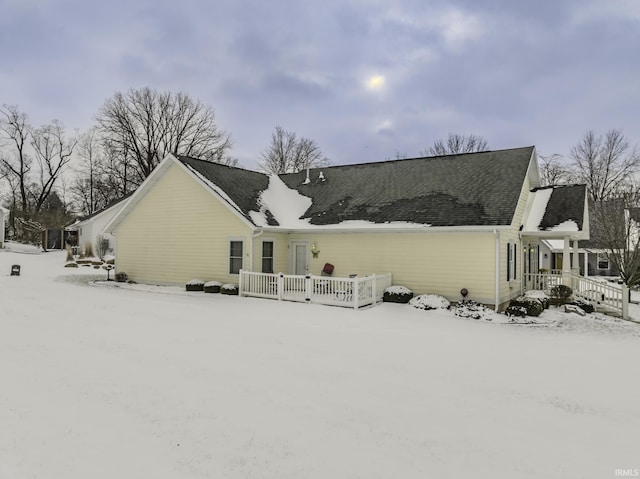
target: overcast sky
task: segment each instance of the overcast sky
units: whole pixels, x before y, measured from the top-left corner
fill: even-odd
[[[18,105],[36,126],[58,118],[70,129],[90,128],[101,105],[115,92],[147,86],[160,90],[182,91],[215,108],[218,125],[232,135],[234,146],[231,152],[245,168],[254,168],[276,125],[313,139],[335,164],[376,161],[395,157],[397,152],[413,157],[450,131],[485,136],[491,149],[536,145],[540,154],[567,153],[589,128],[599,133],[617,127],[634,143],[640,141],[640,0],[466,0],[456,1],[412,0],[378,1],[228,0],[211,1],[169,0],[0,0],[0,104]]]

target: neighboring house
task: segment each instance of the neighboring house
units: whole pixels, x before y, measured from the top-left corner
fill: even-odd
[[[106,231],[117,235],[116,270],[139,282],[161,284],[181,284],[195,278],[237,283],[239,270],[319,275],[326,262],[334,265],[334,277],[392,272],[394,283],[411,288],[415,294],[436,293],[458,301],[462,287],[468,289],[470,298],[499,308],[522,291],[524,273],[538,271],[538,247],[542,239],[561,239],[568,252],[571,242],[590,237],[584,185],[541,189],[534,146],[515,149],[317,168],[297,173],[273,176],[186,157],[167,156],[107,226]]]
[[[125,205],[126,201],[131,195],[128,195],[113,202],[105,208],[81,219],[66,228],[67,231],[76,232],[77,236],[77,245],[80,253],[86,253],[87,245],[91,244],[91,249],[95,254],[98,237],[102,235],[102,241],[105,241],[104,250],[112,254],[115,250],[115,236],[104,231],[105,227],[113,218]]]
[[[603,276],[614,277],[619,276],[620,272],[616,265],[610,258],[608,252],[612,251],[611,248],[619,253],[623,248],[624,236],[628,233],[630,237],[625,239],[629,242],[628,250],[633,250],[640,233],[640,208],[625,208],[623,203],[612,201],[607,203],[607,207],[611,214],[617,216],[618,220],[605,226],[598,223],[597,216],[591,215],[590,224],[591,237],[587,240],[580,240],[578,250],[580,274],[588,277],[593,276]],[[562,269],[563,261],[562,242],[551,240],[545,242],[541,250],[545,262],[541,267],[551,270],[556,269]],[[618,244],[608,244],[602,237],[609,237],[610,241],[614,241],[611,235],[600,234],[603,228],[610,228],[615,225],[620,225],[618,232],[621,236]],[[589,207],[593,211],[594,205],[590,202]],[[570,259],[573,260],[573,254],[570,254]]]
[[[4,248],[5,239],[5,235],[6,225],[9,219],[9,210],[6,209],[0,206],[0,248]]]

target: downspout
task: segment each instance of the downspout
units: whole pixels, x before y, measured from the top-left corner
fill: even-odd
[[[254,239],[262,235],[263,233],[263,229],[259,228],[252,234],[250,242],[250,267],[249,271],[253,272],[254,270]]]
[[[494,309],[497,314],[499,307],[499,289],[500,267],[500,232],[494,228],[493,233],[495,237],[495,296]]]

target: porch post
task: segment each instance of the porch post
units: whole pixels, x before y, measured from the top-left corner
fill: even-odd
[[[570,249],[570,241],[569,237],[565,237],[564,240],[562,268],[562,281],[564,285],[571,287],[571,272]]]
[[[588,271],[589,270],[588,265],[588,253],[586,250],[584,253],[584,262],[583,260],[584,268],[584,276],[587,277],[589,276]]]
[[[572,274],[576,276],[579,276],[579,251],[578,242],[577,240],[573,240],[573,248],[572,269]]]

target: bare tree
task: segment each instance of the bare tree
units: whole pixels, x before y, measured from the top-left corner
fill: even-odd
[[[579,180],[587,184],[590,197],[595,202],[606,200],[616,195],[620,190],[626,190],[629,185],[635,178],[640,170],[640,155],[635,147],[631,148],[625,136],[619,130],[611,129],[603,136],[598,136],[592,131],[588,131],[580,141],[572,147],[570,155]]]
[[[616,197],[603,201],[592,202],[590,206],[591,239],[597,245],[604,249],[609,260],[616,266],[623,281],[629,286],[640,285],[640,192],[632,186],[625,190],[617,192]]]
[[[22,211],[27,211],[29,207],[28,202],[28,188],[29,180],[28,176],[32,165],[32,158],[26,153],[29,144],[30,130],[26,114],[20,112],[17,106],[11,106],[3,105],[0,109],[0,141],[5,144],[9,144],[12,152],[3,156],[0,160],[4,176],[9,178],[15,205]],[[19,197],[20,205],[15,201]]]
[[[261,158],[259,165],[262,170],[268,173],[278,174],[295,172],[300,171],[306,168],[325,166],[330,164],[330,160],[324,155],[315,141],[307,138],[297,138],[295,133],[284,130],[281,126],[276,126],[272,138],[271,144],[266,151],[261,154]]]
[[[574,175],[571,169],[563,160],[562,156],[558,154],[553,154],[548,156],[544,156],[538,153],[540,179],[542,186],[553,186],[567,184],[571,182]]]
[[[52,123],[31,131],[32,139],[31,143],[38,166],[38,178],[32,189],[34,200],[33,210],[36,214],[40,212],[44,203],[51,193],[56,183],[59,179],[65,168],[71,160],[74,149],[77,143],[77,138],[66,139],[64,126],[55,119]]]
[[[483,137],[472,134],[467,134],[449,133],[446,140],[442,139],[436,140],[431,147],[421,152],[421,154],[431,156],[439,156],[453,154],[468,153],[484,151],[488,151],[488,143]]]
[[[125,177],[136,185],[142,182],[168,153],[198,157],[209,161],[220,162],[225,160],[227,150],[231,147],[231,140],[229,135],[217,127],[213,109],[195,100],[183,93],[159,92],[148,87],[137,90],[132,89],[124,93],[118,92],[104,103],[97,117],[98,130],[105,139],[106,147],[124,162]]]
[[[97,235],[95,242],[95,254],[100,260],[104,260],[106,254],[109,246],[108,238],[102,235]]]

